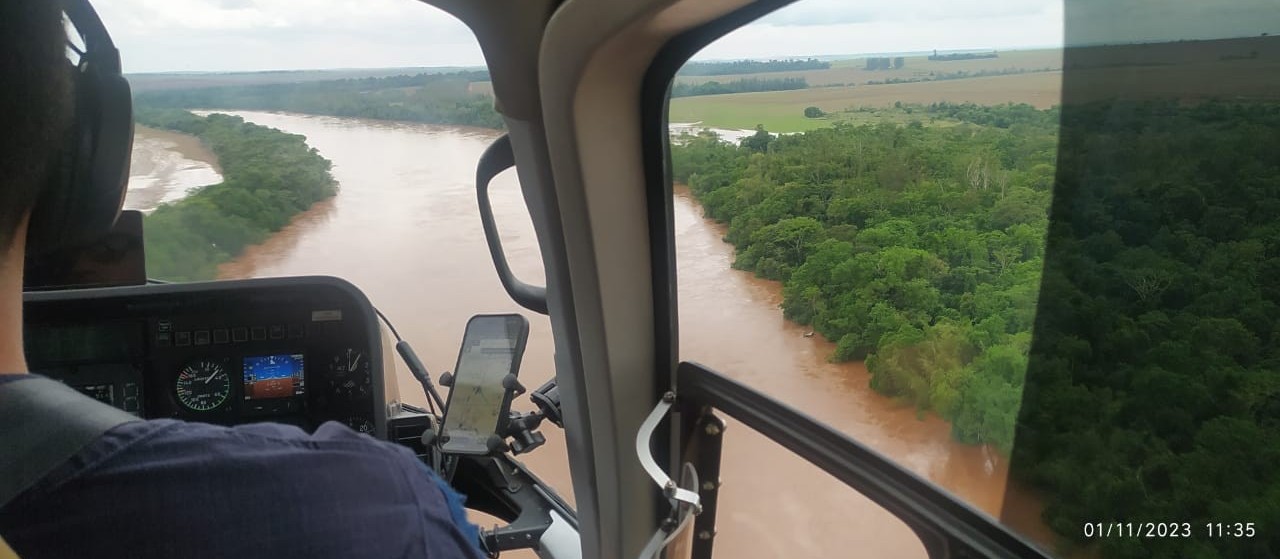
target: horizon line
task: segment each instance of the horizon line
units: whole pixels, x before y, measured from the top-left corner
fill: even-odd
[[[826,54],[792,55],[773,55],[760,57],[696,58],[690,58],[687,62],[715,63],[722,62],[818,59],[824,61],[853,60],[875,56],[898,55],[920,56],[934,52],[947,53],[1014,52],[1041,50],[1060,50],[1068,48],[1075,48],[1193,42],[1201,42],[1276,37],[1280,36],[1264,33],[1260,35],[1248,35],[1228,37],[1167,40],[1147,40],[1116,42],[1105,41],[1058,45],[1035,45],[998,48],[958,48]],[[466,71],[476,69],[488,70],[487,64],[467,64],[456,63],[430,66],[395,66],[337,67],[311,68],[236,70],[156,70],[124,72],[125,76],[219,75],[316,72],[345,72],[404,70],[447,70]]]

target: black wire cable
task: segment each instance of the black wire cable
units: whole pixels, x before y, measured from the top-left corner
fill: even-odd
[[[430,385],[430,379],[425,377],[426,371],[418,372],[405,354],[401,352],[401,357],[412,374],[422,385],[427,397],[427,403],[434,422],[441,416],[437,411],[436,399],[440,397]],[[438,443],[432,445],[430,456],[432,469],[447,479],[451,479],[456,464],[456,460],[447,460],[441,451]],[[397,347],[401,344],[408,346],[390,321],[382,311],[374,307],[375,313],[389,329],[397,341]],[[436,426],[435,431],[438,436],[441,426]],[[443,408],[443,402],[439,406]],[[398,347],[396,352],[400,352]],[[413,353],[410,348],[409,353]]]
[[[374,310],[376,314],[377,314],[390,330],[391,332],[398,342],[403,340],[396,329],[390,321],[380,310],[375,307]]]

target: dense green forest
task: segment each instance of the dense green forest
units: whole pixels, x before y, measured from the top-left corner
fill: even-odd
[[[1131,521],[1189,522],[1193,538],[1106,538],[1096,541],[1104,557],[1280,557],[1280,323],[1280,105],[1215,102],[1189,106],[1176,103],[1116,103],[1064,108],[1059,168],[1039,307],[1012,465],[1013,473],[1049,491],[1045,520],[1058,532],[1081,541],[1084,522]],[[1254,537],[1210,537],[1206,524],[1253,523]]]
[[[204,187],[177,202],[163,205],[145,218],[144,229],[148,276],[177,282],[215,278],[218,265],[238,255],[244,247],[262,241],[271,233],[284,227],[292,217],[319,201],[335,195],[338,187],[330,174],[330,162],[306,145],[304,137],[249,123],[238,117],[219,114],[199,117],[180,109],[139,109],[134,112],[138,124],[194,134],[217,155],[224,179],[222,183]]]
[[[832,128],[773,138],[762,130],[736,147],[708,136],[688,139],[672,149],[674,177],[688,184],[710,216],[729,224],[727,240],[739,248],[735,266],[784,282],[784,310],[787,318],[810,325],[837,344],[835,360],[866,359],[876,390],[910,401],[951,421],[956,437],[967,442],[992,444],[1007,451],[1011,447],[1038,285],[1057,141],[1054,114],[1023,106],[947,106],[932,108],[974,120],[1001,120],[1005,127],[958,122],[953,126],[890,125],[856,126],[838,123]]]
[[[1213,103],[1187,107],[1153,102],[1043,111],[1024,105],[984,107],[959,103],[898,108],[936,117],[930,124],[846,125],[776,138],[762,130],[736,147],[708,135],[682,138],[672,148],[673,176],[688,185],[710,216],[728,224],[726,239],[737,247],[735,266],[784,283],[784,313],[837,342],[834,360],[865,359],[873,388],[948,419],[956,439],[1012,452],[1012,473],[1048,495],[1043,520],[1067,541],[1095,544],[1103,557],[1275,557],[1280,548],[1280,324],[1280,289],[1274,279],[1280,268],[1280,108]],[[1086,522],[1187,522],[1193,538],[1088,538],[1081,529]],[[1254,522],[1257,538],[1207,538],[1207,522]]]
[[[698,84],[682,83],[676,83],[672,88],[671,97],[680,97],[751,92],[776,91],[804,89],[808,88],[807,81],[803,78],[785,78],[777,79],[745,78],[726,82],[710,81]]]
[[[155,90],[137,94],[134,99],[141,107],[262,110],[288,111],[344,117],[353,117],[499,128],[504,126],[502,118],[493,108],[493,98],[470,92],[470,83],[489,80],[487,71],[436,74],[322,81],[300,83],[217,87],[177,90]]]
[[[794,59],[761,61],[755,60],[744,60],[725,62],[688,62],[678,71],[677,75],[684,76],[706,76],[794,71],[817,70],[823,70],[831,68],[831,63],[812,58],[807,59]]]

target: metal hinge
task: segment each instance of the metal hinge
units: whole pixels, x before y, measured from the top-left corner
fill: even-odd
[[[651,437],[664,417],[669,413],[676,399],[674,392],[667,392],[639,428],[635,442],[637,456],[644,470],[659,487],[672,506],[668,517],[651,538],[640,555],[640,559],[655,559],[659,553],[692,523],[693,518],[701,512],[700,495],[696,490],[699,486],[697,471],[690,462],[682,465],[681,483],[677,484],[657,463],[650,450]]]

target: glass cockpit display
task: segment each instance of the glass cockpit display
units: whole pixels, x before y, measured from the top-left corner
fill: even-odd
[[[243,364],[244,399],[248,400],[281,398],[305,395],[304,376],[304,356],[300,354],[280,354],[274,355],[245,357]]]
[[[522,315],[480,315],[472,317],[467,325],[444,415],[441,436],[441,451],[455,454],[484,454],[490,451],[487,441],[497,433],[503,418],[507,415],[513,395],[506,378],[517,374],[528,335],[529,323]]]

